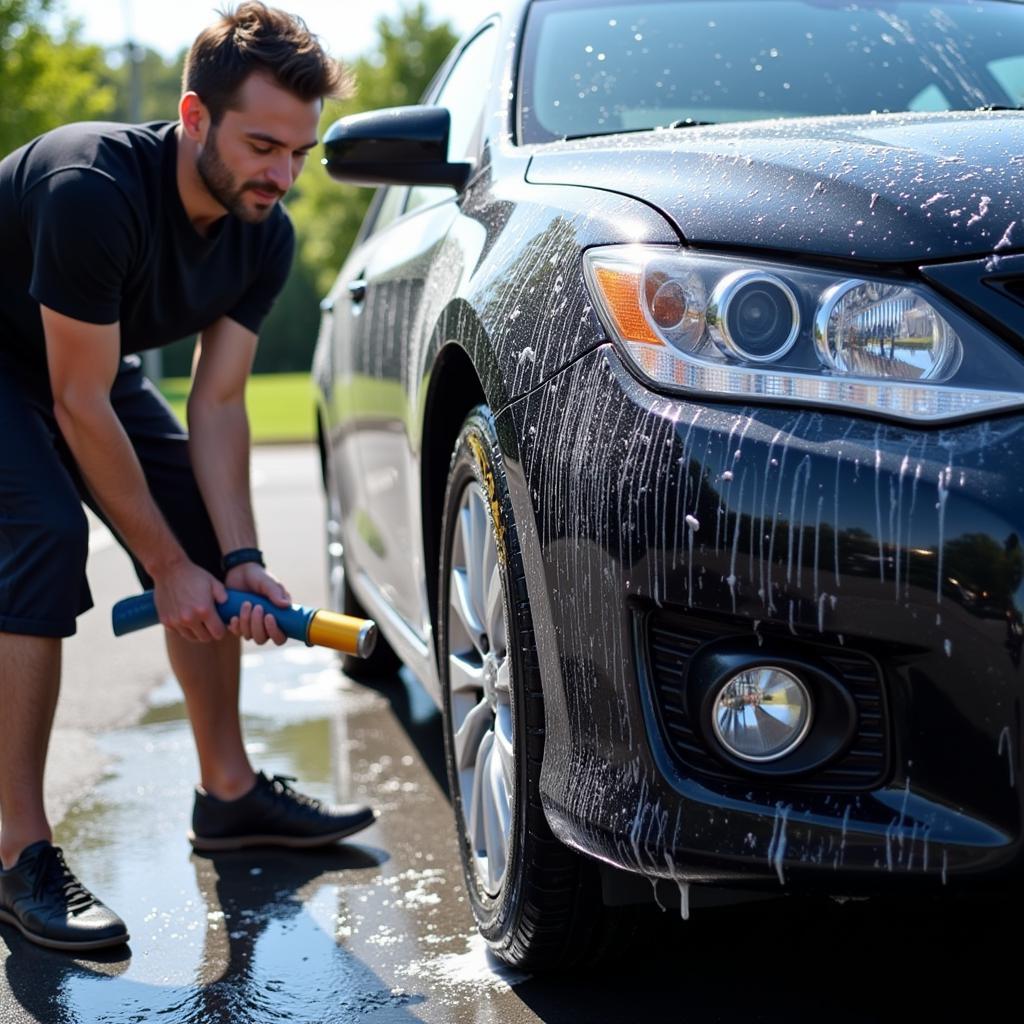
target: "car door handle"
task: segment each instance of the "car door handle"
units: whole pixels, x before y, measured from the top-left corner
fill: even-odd
[[[350,299],[354,304],[362,302],[365,297],[367,289],[367,283],[365,279],[359,278],[348,283],[347,287]]]

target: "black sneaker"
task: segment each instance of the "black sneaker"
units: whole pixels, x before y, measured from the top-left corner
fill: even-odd
[[[0,871],[0,921],[14,926],[31,942],[51,949],[75,951],[97,950],[126,943],[129,938],[124,922],[85,888],[66,865],[61,849],[42,839],[27,847],[12,868]]]
[[[291,788],[292,777],[275,775],[271,778],[259,771],[254,787],[240,798],[226,802],[200,789],[196,790],[192,830],[188,837],[195,849],[202,851],[223,851],[263,845],[283,846],[299,848],[326,845],[351,835],[369,826],[376,819],[372,809],[362,805],[328,806]]]

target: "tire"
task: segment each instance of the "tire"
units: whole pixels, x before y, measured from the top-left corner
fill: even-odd
[[[493,420],[485,406],[469,413],[453,451],[445,495],[439,584],[438,643],[442,688],[446,761],[466,888],[477,926],[494,954],[508,964],[533,970],[566,967],[590,958],[602,907],[593,866],[552,837],[541,805],[539,787],[544,738],[543,698],[521,553]]]
[[[341,526],[341,507],[333,477],[330,458],[326,456],[324,468],[326,511],[326,561],[328,602],[331,609],[347,615],[363,618],[369,617],[349,586],[345,565]],[[377,642],[371,655],[365,659],[340,652],[338,656],[343,673],[354,679],[378,679],[396,675],[403,663],[381,635],[378,628]]]

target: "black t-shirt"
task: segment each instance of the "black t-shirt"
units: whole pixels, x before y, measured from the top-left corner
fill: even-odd
[[[75,319],[98,324],[120,323],[122,355],[161,346],[202,330],[224,314],[255,333],[288,276],[295,240],[290,220],[280,205],[261,224],[249,224],[229,214],[220,219],[205,238],[197,233],[187,217],[177,186],[175,123],[157,122],[148,124],[78,123],[55,129],[5,157],[0,165],[0,356],[35,377],[46,376],[45,345],[39,308],[41,304]]]

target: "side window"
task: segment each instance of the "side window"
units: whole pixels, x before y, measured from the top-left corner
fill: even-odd
[[[373,223],[367,235],[369,236],[377,233],[384,229],[401,214],[403,202],[407,191],[406,186],[388,186],[383,189],[383,196],[378,206]]]
[[[475,149],[476,137],[488,91],[498,34],[492,25],[487,27],[466,46],[441,89],[434,103],[448,108],[451,115],[451,129],[449,145],[449,161],[465,160],[471,156],[471,147]]]
[[[1020,56],[1011,56],[995,60],[988,64],[989,71],[1015,103],[1024,105],[1024,55]]]
[[[475,157],[484,105],[487,98],[499,32],[490,24],[471,40],[464,49],[453,67],[434,101],[435,105],[448,107],[451,118],[448,156],[450,161],[464,161]],[[452,190],[443,186],[417,186],[410,190],[406,212],[449,195]]]

